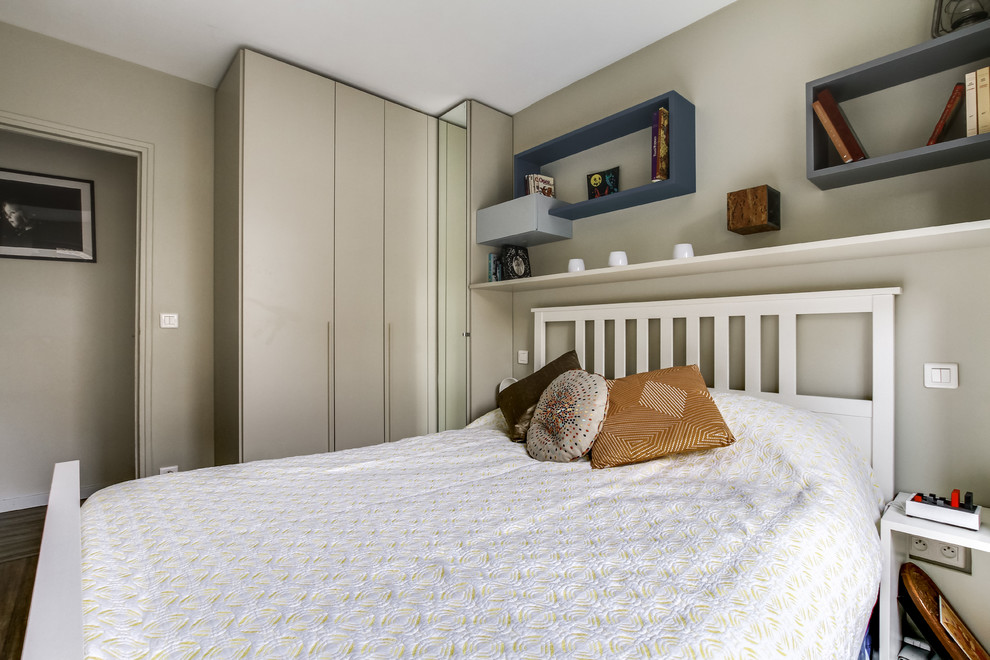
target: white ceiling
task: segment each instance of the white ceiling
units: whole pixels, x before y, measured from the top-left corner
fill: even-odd
[[[3,0],[0,4],[1,21],[215,88],[238,47],[250,47],[436,116],[468,97],[512,114],[555,91],[727,5],[733,0],[362,0]]]

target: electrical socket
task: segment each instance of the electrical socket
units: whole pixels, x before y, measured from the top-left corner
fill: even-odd
[[[969,574],[972,572],[971,563],[971,549],[954,544],[912,535],[909,542],[909,557],[939,565]]]
[[[160,467],[160,474],[174,473],[179,472],[177,464],[172,466]]]

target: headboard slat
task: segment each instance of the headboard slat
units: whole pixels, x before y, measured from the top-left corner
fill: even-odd
[[[575,349],[579,362],[582,366],[586,366],[586,321],[582,319],[574,321],[575,327]]]
[[[715,352],[714,356],[715,388],[721,390],[729,390],[729,359],[729,317],[723,314],[715,315],[714,324],[714,332]]]
[[[791,313],[783,313],[778,316],[778,336],[779,346],[778,369],[778,389],[783,394],[791,396],[797,394],[797,349],[796,326],[796,315]]]
[[[746,314],[745,320],[745,392],[755,395],[762,391],[762,384],[761,379],[762,375],[761,338],[761,326],[762,316],[758,314]]]
[[[601,374],[605,374],[605,318],[594,318],[594,358],[595,372]]]
[[[637,334],[636,345],[636,367],[637,373],[641,373],[649,371],[649,319],[641,317],[636,319]]]
[[[614,378],[621,378],[626,376],[626,326],[625,319],[616,319],[614,322],[614,364],[613,368]]]
[[[685,317],[686,327],[686,335],[685,352],[687,364],[700,364],[700,317],[696,315],[690,315]]]
[[[667,316],[660,319],[661,326],[660,331],[660,344],[661,348],[660,357],[660,368],[668,368],[673,366],[673,317]]]

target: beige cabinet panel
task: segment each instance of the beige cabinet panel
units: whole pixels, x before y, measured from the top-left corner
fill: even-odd
[[[335,82],[245,50],[242,89],[242,206],[241,215],[242,339],[242,460],[246,461],[327,451],[331,448],[330,425],[330,331],[333,320],[334,198],[333,177]]]
[[[384,100],[338,83],[335,114],[336,134],[335,156],[337,165],[334,181],[335,207],[335,257],[333,353],[334,407],[334,449],[339,450],[379,443],[385,441],[385,400],[384,363],[385,341],[384,303]]]
[[[332,320],[333,154],[334,82],[249,51],[239,52],[218,89],[216,99],[214,266],[215,312],[215,453],[218,464],[327,451],[330,445],[329,325]]]
[[[387,428],[389,442],[427,433],[429,426],[429,379],[430,307],[427,303],[430,285],[428,256],[432,251],[429,242],[431,238],[427,158],[429,153],[430,123],[436,121],[425,115],[390,102],[385,103],[385,299]]]

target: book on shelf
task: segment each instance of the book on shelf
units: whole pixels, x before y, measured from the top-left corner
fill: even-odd
[[[990,133],[990,66],[976,70],[977,122],[978,134]]]
[[[867,157],[858,140],[846,120],[833,96],[826,87],[819,92],[813,104],[814,111],[844,163],[848,163],[865,159]]]
[[[927,146],[933,145],[940,141],[946,128],[952,120],[962,103],[965,92],[965,83],[956,83],[945,106],[926,145]]]
[[[495,253],[488,253],[488,282],[493,282],[498,281],[498,271],[497,267],[499,259],[499,255]]]
[[[540,174],[530,174],[526,176],[526,195],[537,193],[550,197],[555,197],[554,178]]]
[[[652,115],[652,150],[651,181],[656,182],[665,180],[669,178],[669,112],[667,108],[661,108]]]
[[[976,88],[976,71],[966,73],[965,79],[966,93],[966,98],[965,102],[966,108],[966,137],[978,135],[978,118]]]

